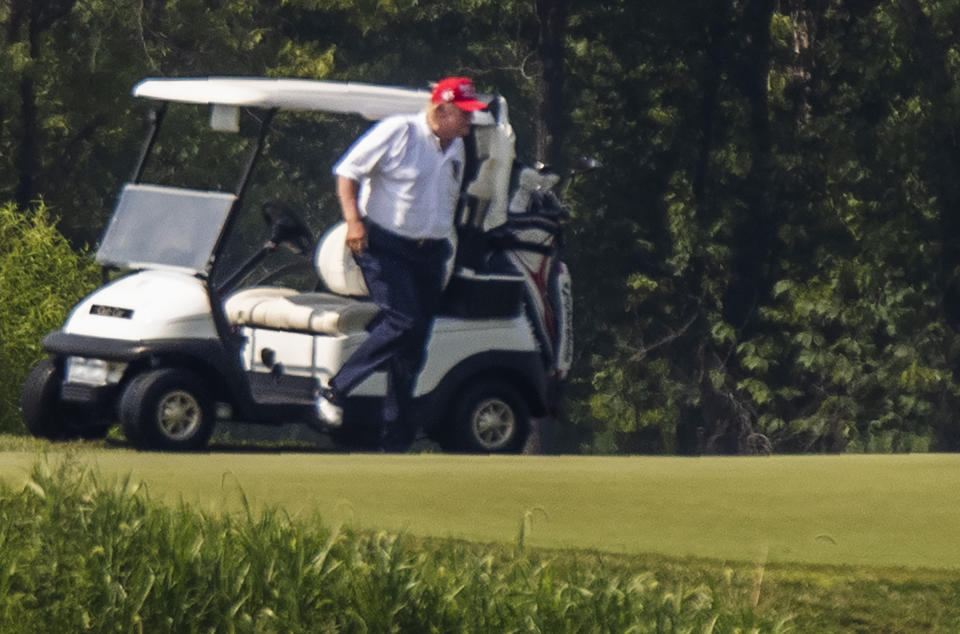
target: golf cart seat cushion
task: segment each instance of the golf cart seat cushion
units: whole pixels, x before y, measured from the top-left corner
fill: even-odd
[[[237,292],[226,301],[225,310],[230,323],[236,325],[335,335],[362,331],[378,312],[378,307],[371,302],[320,292],[302,293],[291,289],[275,287],[255,287]]]

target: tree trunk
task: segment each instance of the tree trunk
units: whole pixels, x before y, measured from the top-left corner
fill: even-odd
[[[707,191],[710,175],[710,162],[714,148],[721,78],[725,72],[724,61],[728,57],[727,38],[730,29],[728,5],[722,2],[714,5],[714,14],[703,35],[705,59],[700,76],[700,82],[702,87],[700,131],[698,152],[693,183],[693,193],[699,215],[703,218],[702,226],[708,226],[715,218],[716,206],[711,204]]]
[[[955,331],[960,331],[960,211],[960,130],[956,118],[956,110],[945,106],[945,96],[952,88],[953,82],[949,72],[951,43],[939,37],[923,8],[916,0],[900,0],[899,7],[903,22],[912,35],[912,47],[918,52],[912,73],[917,82],[917,90],[927,96],[932,106],[930,127],[934,132],[927,140],[927,173],[940,207],[939,237],[942,247],[939,281],[942,292],[942,309],[946,320]]]
[[[539,20],[539,35],[538,48],[542,64],[540,117],[537,126],[536,151],[539,160],[551,166],[560,163],[563,143],[563,133],[565,117],[564,88],[565,67],[564,58],[564,44],[567,16],[567,0],[537,0],[536,7]]]
[[[743,34],[747,39],[738,67],[739,87],[747,102],[750,127],[748,133],[752,158],[750,171],[745,179],[743,196],[748,210],[736,228],[735,241],[734,277],[724,299],[724,318],[737,328],[742,328],[754,313],[758,303],[769,290],[771,282],[771,257],[775,235],[771,194],[772,172],[772,146],[767,93],[767,83],[770,65],[770,24],[774,8],[774,0],[753,0],[745,6],[743,17]]]
[[[36,92],[36,81],[32,69],[41,60],[41,35],[69,14],[78,0],[14,0],[9,6],[8,37],[11,42],[27,40],[31,63],[22,76],[19,87],[20,107],[20,136],[14,162],[17,173],[17,183],[14,200],[20,209],[25,209],[37,199],[36,180],[40,166],[37,150],[40,131],[39,111]]]
[[[38,131],[36,98],[33,78],[25,74],[20,83],[21,117],[21,132],[14,163],[18,174],[15,200],[18,207],[22,210],[26,210],[33,201],[35,197],[34,186],[34,176],[37,170],[37,161],[36,152],[37,140],[36,136]]]

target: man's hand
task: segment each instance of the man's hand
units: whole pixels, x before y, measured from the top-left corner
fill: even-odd
[[[365,226],[361,221],[357,220],[356,222],[347,222],[346,245],[355,255],[361,255],[367,246],[367,239]]]
[[[362,221],[357,204],[359,185],[357,181],[343,177],[337,177],[337,193],[343,217],[347,224],[346,245],[354,254],[361,255],[367,246],[367,239],[365,226]]]

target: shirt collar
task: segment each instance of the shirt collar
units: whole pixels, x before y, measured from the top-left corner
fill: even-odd
[[[440,140],[430,127],[427,118],[427,111],[423,109],[416,118],[417,125],[423,135],[429,139],[438,152],[442,152]],[[456,138],[448,147],[443,156],[449,156],[453,154],[457,145],[464,141],[460,138]]]

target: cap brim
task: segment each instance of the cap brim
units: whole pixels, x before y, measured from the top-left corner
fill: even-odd
[[[464,111],[472,112],[482,110],[486,108],[488,104],[477,100],[463,100],[461,101],[453,101],[454,104]]]

